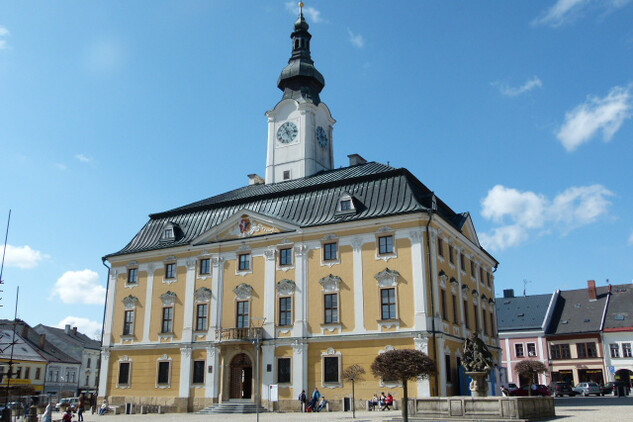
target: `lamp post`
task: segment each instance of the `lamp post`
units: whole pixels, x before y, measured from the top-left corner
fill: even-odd
[[[262,328],[265,322],[266,318],[264,317],[262,318],[252,318],[251,321],[252,326],[256,328],[255,335],[256,333],[253,343],[255,345],[256,353],[256,421],[259,422],[259,409],[261,405],[261,384],[260,361],[262,337]]]

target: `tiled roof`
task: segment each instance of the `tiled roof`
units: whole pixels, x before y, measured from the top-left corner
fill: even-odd
[[[548,330],[548,334],[558,335],[565,334],[588,333],[600,331],[608,294],[608,287],[597,287],[597,300],[590,300],[587,288],[582,289],[561,291],[555,307],[551,325]]]
[[[533,295],[520,297],[504,298],[496,298],[496,307],[498,322],[498,332],[503,332],[508,331],[539,330],[543,329],[543,326],[552,297],[552,294],[544,294],[542,295]]]
[[[32,328],[38,333],[46,335],[46,340],[54,345],[58,348],[74,358],[80,360],[82,359],[83,349],[89,349],[100,350],[101,345],[99,341],[91,339],[87,336],[79,332],[72,332],[68,335],[65,331],[65,329],[47,326],[40,324]]]
[[[615,285],[611,286],[611,293],[605,318],[604,326],[604,330],[615,329],[629,328],[633,331],[633,284],[624,284],[622,285]]]
[[[250,185],[167,211],[150,215],[150,219],[128,245],[111,256],[185,245],[237,213],[247,210],[274,218],[301,227],[307,227],[426,211],[434,207],[438,214],[459,230],[466,220],[468,213],[457,214],[438,198],[431,191],[406,169],[398,169],[374,162],[322,172],[306,178],[271,184]],[[346,194],[351,195],[354,199],[357,211],[353,214],[340,215],[335,212],[340,197]],[[161,242],[160,237],[164,228],[169,222],[178,226],[179,236],[172,242]]]
[[[18,333],[22,339],[32,347],[45,359],[50,363],[68,363],[77,364],[82,362],[65,353],[50,342],[46,341],[43,348],[40,347],[40,334],[36,332],[33,328],[23,321],[18,320],[17,324],[15,324],[16,333]],[[14,325],[12,320],[0,320],[0,328],[7,330],[13,330]]]

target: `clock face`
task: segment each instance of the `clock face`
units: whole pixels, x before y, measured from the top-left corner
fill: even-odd
[[[319,143],[322,148],[326,148],[328,145],[328,138],[325,130],[320,126],[318,126],[316,130],[316,136]]]
[[[295,124],[291,122],[287,122],[280,126],[277,132],[277,138],[279,142],[286,144],[291,142],[295,140],[298,134],[298,130]]]

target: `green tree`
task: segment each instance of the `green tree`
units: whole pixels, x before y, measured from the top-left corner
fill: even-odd
[[[529,379],[529,395],[532,396],[532,385],[536,379],[537,375],[547,372],[547,367],[542,361],[526,359],[519,362],[515,365],[515,371],[520,375]]]
[[[357,364],[353,364],[345,369],[342,374],[343,380],[352,382],[352,406],[353,418],[355,418],[355,382],[360,381],[364,381],[364,376],[363,376],[366,372],[364,368]]]
[[[436,366],[434,361],[424,353],[418,350],[406,349],[395,349],[379,354],[375,359],[371,366],[371,370],[374,376],[384,378],[401,380],[403,387],[402,412],[403,421],[408,422],[408,381],[416,379],[425,379],[436,373]]]

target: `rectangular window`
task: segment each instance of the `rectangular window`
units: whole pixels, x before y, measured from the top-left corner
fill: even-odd
[[[334,243],[327,243],[323,245],[323,256],[324,261],[330,261],[337,260],[338,258],[338,247],[337,243],[333,242]]]
[[[281,266],[285,266],[292,265],[292,248],[283,248],[285,249],[280,249],[280,258],[279,265]]]
[[[452,264],[454,264],[454,249],[452,245],[449,245],[449,262]]]
[[[324,357],[324,383],[339,383],[339,367],[338,363],[339,361],[338,357]]]
[[[523,344],[519,343],[515,344],[515,356],[519,358],[524,357],[524,348]]]
[[[30,367],[25,367],[24,375],[24,379],[29,379],[30,377]]]
[[[239,263],[238,264],[238,269],[241,271],[246,271],[251,269],[251,255],[249,254],[240,254],[238,258]]]
[[[534,343],[527,343],[527,348],[528,356],[531,357],[536,357],[537,355],[536,348],[536,344]]]
[[[292,325],[292,297],[279,297],[279,326],[288,326]]]
[[[471,260],[470,263],[470,272],[472,277],[475,277],[475,262]]]
[[[352,209],[352,205],[351,200],[342,200],[341,199],[340,204],[341,211],[347,211]]]
[[[138,268],[132,268],[128,269],[128,283],[131,284],[138,283]]]
[[[87,368],[90,368],[91,366],[91,359],[89,356],[87,359]]]
[[[196,308],[196,331],[206,331],[208,327],[207,322],[208,324],[208,304],[204,303],[205,304],[198,304]]]
[[[470,327],[469,320],[468,306],[468,302],[469,301],[465,300],[463,302],[463,312],[464,324],[467,329],[471,328]]]
[[[210,259],[201,259],[199,262],[199,274],[202,275],[206,275],[210,274]]]
[[[119,373],[118,384],[121,385],[129,385],[130,381],[130,362],[120,362],[119,365]]]
[[[441,289],[440,292],[441,298],[440,302],[442,318],[446,321],[448,320],[448,315],[446,299],[446,293],[444,289]]]
[[[250,301],[237,301],[237,317],[236,324],[237,328],[248,328],[250,324]]]
[[[446,380],[448,384],[452,384],[452,378],[451,359],[451,355],[445,355],[445,368]]]
[[[480,330],[479,319],[479,312],[478,306],[474,304],[473,306],[474,312],[474,318],[475,326],[475,330],[478,331]]]
[[[495,312],[491,311],[490,316],[490,329],[491,335],[495,336],[495,320],[494,313]]]
[[[624,357],[633,357],[631,343],[622,343],[623,358]]]
[[[176,278],[176,263],[170,263],[165,265],[165,278],[169,279]]]
[[[193,374],[192,383],[195,384],[204,384],[205,380],[205,361],[203,360],[197,360],[193,362]]]
[[[124,313],[124,320],[123,335],[133,335],[134,331],[134,310],[126,310]]]
[[[483,329],[483,333],[486,335],[488,335],[488,320],[486,317],[486,311],[484,310],[482,310],[482,315]]]
[[[612,358],[619,358],[620,356],[619,349],[619,345],[615,343],[611,343],[613,344],[610,344],[610,353]]]
[[[338,321],[338,294],[325,294],[324,297],[324,324],[337,323]]]
[[[479,267],[479,278],[481,283],[484,283],[484,276],[483,267]]]
[[[279,358],[277,361],[277,383],[283,383],[287,384],[291,382],[291,358]]]
[[[383,237],[379,237],[379,254],[383,255],[384,254],[390,254],[394,253],[394,241],[393,236],[381,236]]]
[[[85,385],[88,386],[90,385],[89,379],[89,375],[86,375],[85,381]]]
[[[41,374],[41,368],[36,368],[35,374],[35,378],[36,380],[40,380]]]
[[[395,288],[386,288],[381,290],[381,319],[386,320],[397,319],[396,311],[396,307]]]
[[[460,253],[459,258],[460,256],[460,266],[461,270],[465,272],[466,271],[465,264],[465,258],[463,253]]]
[[[440,257],[444,257],[444,253],[443,240],[439,237],[438,236],[437,243],[438,254]]]
[[[556,345],[551,345],[550,349],[551,353],[552,359],[570,359],[571,357],[569,344],[560,344]]]
[[[578,358],[584,358],[597,357],[597,350],[596,345],[593,341],[589,343],[577,343],[576,345]]]
[[[488,287],[491,287],[491,277],[490,273],[486,272],[487,283]]]
[[[159,362],[158,363],[158,369],[157,384],[162,385],[169,384],[170,361],[161,361]]]
[[[164,307],[162,313],[162,324],[161,329],[162,329],[161,333],[172,333],[173,331],[173,307]]]
[[[453,321],[456,325],[459,321],[458,320],[458,313],[457,296],[454,294],[452,294],[452,303],[453,317]]]

